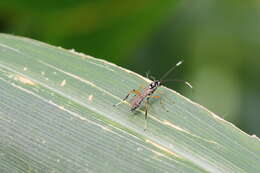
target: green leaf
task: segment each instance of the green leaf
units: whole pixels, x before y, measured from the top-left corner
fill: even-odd
[[[118,103],[129,91],[142,85],[147,85],[150,81],[144,77],[105,61],[93,58],[89,56],[55,47],[31,39],[0,34],[0,172],[69,172],[97,172],[102,173],[113,172],[157,172],[260,172],[260,141],[257,137],[248,135],[203,107],[182,96],[174,91],[161,86],[155,94],[161,95],[163,104],[156,98],[151,101],[148,112],[148,128],[144,132],[144,110],[143,106],[135,112],[131,112],[128,102],[113,108],[113,104]]]

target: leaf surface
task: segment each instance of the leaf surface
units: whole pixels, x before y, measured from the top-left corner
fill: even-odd
[[[131,90],[140,86],[149,84],[149,80],[135,73],[105,61],[82,54],[49,45],[33,40],[4,34],[0,34],[0,172],[121,172],[157,172],[260,172],[260,140],[256,137],[247,135],[230,123],[222,119],[218,116],[174,91],[165,87],[159,87],[157,94],[162,96],[163,106],[157,98],[151,101],[148,112],[148,128],[144,132],[144,110],[143,106],[135,112],[130,112],[129,100],[113,108],[113,104],[118,103]]]

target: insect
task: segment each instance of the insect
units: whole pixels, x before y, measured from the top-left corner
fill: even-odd
[[[183,82],[191,88],[192,88],[191,84],[186,81],[180,80],[164,80],[174,69],[183,63],[183,61],[179,61],[179,62],[167,71],[160,79],[161,80],[154,80],[146,87],[141,91],[134,89],[129,92],[125,97],[123,100],[113,106],[117,106],[125,101],[130,95],[131,94],[135,94],[135,96],[131,102],[130,105],[130,111],[133,111],[140,107],[143,102],[145,102],[145,120],[147,120],[148,106],[150,97],[151,98],[160,98],[160,96],[153,96],[153,94],[158,88],[159,87],[166,82],[171,81]],[[146,130],[146,126],[145,124],[145,128]]]

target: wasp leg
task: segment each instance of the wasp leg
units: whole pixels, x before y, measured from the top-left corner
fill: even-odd
[[[148,112],[149,100],[151,97],[154,98],[160,98],[160,96],[151,96],[147,97],[147,98],[145,102],[145,126],[144,130],[148,129],[147,128],[147,124]]]
[[[140,91],[144,89],[145,87],[145,85],[140,85],[138,89],[136,90],[139,91]],[[142,94],[140,92],[138,93]]]
[[[151,98],[161,98],[161,96],[148,96]]]
[[[146,100],[145,105],[145,119],[147,119],[148,115],[147,117],[148,110],[149,98],[149,96]]]
[[[168,111],[166,107],[165,106],[165,102],[164,104],[163,99],[160,99],[160,103],[163,108],[166,112],[169,112],[169,109]]]
[[[149,98],[150,97],[148,97],[145,102],[145,125],[144,130],[148,129],[147,128],[147,124],[148,112]]]
[[[160,99],[160,103],[164,110],[165,108],[166,112],[169,112],[166,108],[163,102],[163,100],[161,96],[151,96],[149,97],[155,98],[159,98]]]
[[[124,102],[129,96],[129,95],[133,93],[137,95],[141,95],[141,92],[137,90],[134,89],[128,93],[122,101],[118,102],[118,103],[113,105],[113,106],[117,106]]]
[[[150,71],[146,72],[146,78],[151,79],[149,80],[155,81],[156,80],[155,77],[150,75]]]
[[[159,98],[160,100],[160,104],[162,104],[162,97],[160,96],[149,96],[149,98]]]

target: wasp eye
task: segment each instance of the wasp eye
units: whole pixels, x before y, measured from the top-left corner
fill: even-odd
[[[160,82],[159,81],[156,81],[152,82],[149,86],[150,89],[152,89],[160,85]]]

